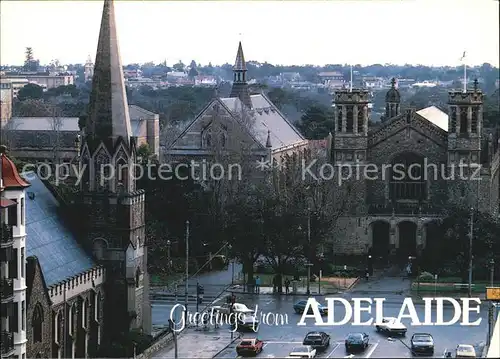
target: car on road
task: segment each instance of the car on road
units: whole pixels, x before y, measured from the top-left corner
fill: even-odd
[[[465,344],[461,344],[457,346],[455,356],[457,358],[476,358],[476,352],[473,346]]]
[[[256,315],[240,314],[239,314],[237,318],[237,326],[238,330],[243,331],[247,330],[248,331],[252,331],[257,332],[259,328],[260,323],[258,318]]]
[[[236,303],[232,304],[233,308],[233,313],[238,313],[251,314],[255,311],[249,308],[244,304],[239,303]],[[226,303],[220,306],[215,306],[214,305],[213,310],[222,314],[230,314],[231,312],[231,304]]]
[[[310,346],[318,350],[325,350],[329,347],[330,343],[330,337],[327,333],[323,332],[309,332],[305,337],[303,343],[304,346]]]
[[[243,357],[252,355],[256,355],[262,352],[264,346],[264,342],[257,338],[253,338],[255,339],[244,339],[237,345],[236,350],[238,356],[243,356]]]
[[[407,331],[407,330],[406,326],[399,321],[398,322],[397,318],[391,317],[384,317],[380,323],[376,323],[375,325],[378,332],[383,332],[405,336]]]
[[[347,352],[350,352],[355,350],[359,350],[363,351],[364,350],[368,347],[369,343],[369,335],[365,333],[349,333],[345,340],[345,348]]]
[[[288,357],[297,358],[315,358],[316,354],[316,349],[315,349],[311,346],[297,346],[299,347],[294,347],[290,353],[289,353]]]
[[[295,303],[293,307],[294,311],[298,314],[302,314],[303,313],[305,309],[307,304],[307,300],[301,300],[296,303]],[[315,301],[317,307],[321,315],[327,315],[328,313],[328,309],[327,307],[320,304],[319,302]],[[313,310],[310,306],[307,314],[313,314]]]
[[[434,340],[431,334],[425,333],[416,333],[412,335],[411,342],[411,350],[414,355],[420,354],[425,354],[434,355]]]

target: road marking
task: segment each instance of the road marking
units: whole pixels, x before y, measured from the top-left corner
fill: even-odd
[[[283,342],[279,341],[267,341],[266,344],[301,344],[304,342],[289,342],[281,341]]]
[[[370,351],[369,351],[367,355],[363,356],[366,358],[370,358],[373,353],[379,344],[379,340],[377,343],[373,344],[373,346]]]
[[[354,354],[348,354],[350,355],[343,357],[346,358],[353,358],[354,356]]]
[[[264,343],[263,346],[264,349],[268,344],[269,343]]]
[[[337,343],[335,343],[335,346],[332,351],[328,354],[326,358],[330,358],[330,357],[335,351],[335,350],[339,348],[341,346]]]

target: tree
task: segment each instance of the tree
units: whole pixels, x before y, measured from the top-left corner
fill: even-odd
[[[194,79],[197,75],[198,77],[198,72],[196,68],[197,67],[191,67],[188,73],[188,76],[192,79]]]
[[[334,121],[333,123],[333,118],[329,112],[325,109],[318,106],[311,106],[301,118],[300,122],[297,125],[297,127],[307,139],[316,140],[323,139],[327,137],[329,133],[333,131]]]
[[[27,99],[42,99],[44,95],[44,92],[42,87],[36,84],[29,83],[23,87],[19,90],[17,98],[21,101],[23,101]]]
[[[181,72],[183,72],[186,66],[185,65],[180,59],[179,62],[173,65],[173,69],[176,71]]]
[[[140,145],[137,150],[137,156],[141,163],[147,163],[149,159],[150,160],[153,155],[153,153],[149,147],[150,146],[146,143]]]
[[[23,101],[19,101],[14,104],[14,116],[25,117],[51,117],[54,113],[56,106],[45,101],[41,99],[27,99]]]
[[[61,116],[61,112],[59,108],[53,105],[49,104],[45,104],[47,113],[48,113],[47,120],[49,125],[50,133],[51,140],[50,141],[51,150],[53,154],[53,163],[56,164],[60,163],[62,146],[63,146],[63,135],[62,130],[63,124]]]

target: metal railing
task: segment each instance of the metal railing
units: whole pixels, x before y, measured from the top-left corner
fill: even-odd
[[[2,279],[0,283],[0,293],[2,301],[13,297],[14,290],[13,289],[13,280],[9,279]]]
[[[405,215],[413,216],[426,215],[437,215],[443,212],[443,209],[439,207],[426,204],[415,204],[407,203],[409,204],[400,203],[394,204],[374,204],[370,205],[368,210],[369,214],[374,215],[385,215],[390,216],[394,214],[398,216]]]
[[[14,349],[14,340],[13,333],[2,331],[1,334],[1,354],[4,355],[10,352]]]

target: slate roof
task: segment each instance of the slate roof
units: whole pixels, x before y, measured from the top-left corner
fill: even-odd
[[[448,115],[435,106],[431,106],[420,110],[416,112],[419,115],[445,131],[448,132]]]
[[[42,269],[47,286],[51,286],[94,267],[98,264],[80,247],[76,239],[66,226],[57,211],[59,203],[48,189],[34,172],[26,172],[21,175],[32,185],[27,191],[35,194],[33,200],[26,196],[26,244],[27,256],[36,256]]]
[[[250,95],[252,103],[253,110],[256,120],[254,126],[253,133],[262,146],[266,146],[269,131],[272,147],[272,151],[286,146],[290,146],[306,140],[300,133],[271,102],[265,95],[262,94]],[[221,101],[233,112],[238,113],[241,109],[241,102],[239,98],[222,98]]]

